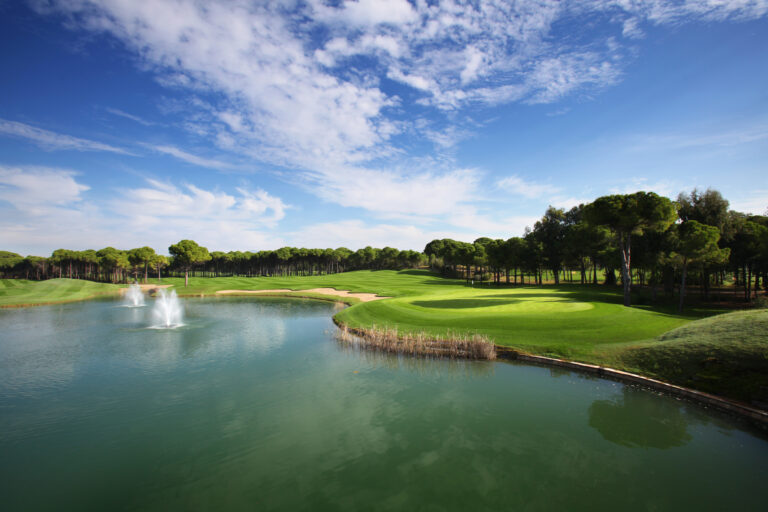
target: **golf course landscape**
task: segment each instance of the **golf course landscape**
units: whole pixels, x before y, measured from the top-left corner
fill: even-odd
[[[570,284],[535,286],[498,286],[445,278],[426,270],[383,271],[361,271],[315,276],[256,278],[238,277],[192,278],[185,289],[183,278],[151,279],[148,286],[172,286],[181,297],[248,295],[260,289],[263,295],[293,296],[346,302],[350,307],[335,314],[336,321],[351,328],[395,328],[402,333],[422,333],[438,338],[454,334],[483,334],[498,345],[526,353],[595,364],[625,370],[764,407],[768,399],[768,309],[725,313],[720,309],[690,307],[682,314],[677,313],[673,305],[652,306],[648,305],[623,306],[621,290],[616,287]],[[79,300],[120,293],[121,286],[77,280],[54,279],[40,282],[13,280],[0,280],[0,305],[7,307]],[[374,294],[387,299],[362,301],[355,297],[343,297],[317,292],[319,288]]]

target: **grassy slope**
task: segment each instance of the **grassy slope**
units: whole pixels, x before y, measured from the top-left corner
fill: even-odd
[[[34,305],[83,300],[99,296],[115,294],[119,292],[120,286],[111,284],[99,283],[81,280],[61,279],[53,279],[45,281],[31,281],[8,279],[0,279],[0,306]]]
[[[606,358],[614,361],[614,365],[680,385],[716,394],[722,394],[768,409],[768,309],[735,312],[692,322],[664,334],[652,341],[630,344],[618,344],[604,349]]]
[[[498,343],[531,352],[617,367],[688,386],[749,401],[753,399],[766,378],[765,358],[768,353],[765,319],[752,323],[734,319],[751,318],[749,312],[690,322],[720,311],[692,309],[679,316],[672,308],[622,307],[619,289],[573,285],[535,287],[470,287],[460,280],[445,279],[425,271],[362,271],[325,276],[276,278],[192,278],[187,289],[179,278],[162,279],[162,284],[172,284],[181,295],[209,295],[224,289],[287,289],[300,290],[328,287],[359,292],[374,292],[393,299],[356,304],[336,314],[338,319],[352,326],[395,325],[402,330],[441,333],[448,331],[467,331],[487,334]],[[65,280],[53,280],[41,283],[17,281],[0,283],[0,305],[15,302],[39,303],[84,298],[107,290],[111,285]]]

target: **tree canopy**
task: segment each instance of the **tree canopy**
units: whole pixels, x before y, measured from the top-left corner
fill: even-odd
[[[630,295],[631,285],[631,236],[636,235],[642,235],[647,231],[664,231],[676,220],[677,214],[674,204],[669,199],[651,192],[641,192],[631,194],[602,196],[598,198],[592,203],[587,205],[584,213],[588,222],[596,226],[605,226],[615,235],[619,248],[621,259],[622,281],[624,292],[624,304],[628,307],[631,303]]]

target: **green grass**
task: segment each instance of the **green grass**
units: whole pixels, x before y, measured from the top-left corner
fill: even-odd
[[[117,285],[70,279],[53,279],[45,281],[32,281],[8,279],[0,279],[0,307],[7,307],[37,305],[83,300],[101,296],[118,294],[121,287]]]
[[[723,310],[691,307],[682,315],[676,313],[674,304],[623,307],[620,289],[601,286],[581,285],[496,287],[488,284],[469,286],[463,280],[447,279],[426,271],[362,271],[323,276],[272,278],[191,278],[187,289],[182,278],[165,278],[159,283],[173,285],[181,296],[213,295],[218,290],[249,290],[292,289],[291,295],[324,298],[301,290],[324,287],[355,292],[369,292],[392,298],[367,303],[344,299],[353,306],[338,312],[336,318],[352,327],[397,327],[400,332],[425,332],[437,335],[451,333],[477,333],[486,335],[498,344],[528,352],[620,368],[690,387],[748,401],[763,400],[768,372],[768,312],[744,312],[708,318]],[[82,299],[105,293],[113,293],[117,286],[63,279],[40,282],[0,280],[0,305],[45,303]]]
[[[641,343],[608,347],[606,351],[607,358],[614,361],[614,365],[628,370],[658,378],[665,381],[715,394],[721,394],[768,409],[768,309],[759,309],[734,312],[692,322],[666,333],[651,341]]]
[[[408,271],[360,271],[318,276],[296,277],[236,277],[202,278],[190,277],[189,286],[184,288],[184,278],[149,279],[151,284],[172,284],[180,295],[208,295],[220,290],[234,289],[249,290],[283,289],[304,290],[323,287],[327,287],[356,292],[368,292],[393,297],[422,295],[425,291],[425,286],[452,286],[463,281],[447,280],[430,272],[419,270]]]

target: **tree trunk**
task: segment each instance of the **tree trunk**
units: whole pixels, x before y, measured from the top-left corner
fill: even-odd
[[[189,270],[185,269],[185,287],[189,286],[188,285],[188,271]]]
[[[749,301],[748,287],[747,285],[748,281],[747,280],[747,276],[746,265],[742,265],[742,275],[743,279],[742,280],[744,291],[745,301]],[[738,270],[737,273],[738,275]]]
[[[631,241],[629,233],[626,237],[626,242],[620,239],[621,248],[622,266],[621,270],[622,274],[622,282],[624,298],[624,306],[629,307],[631,304],[631,299],[630,295],[631,287]]]
[[[682,272],[679,306],[678,311],[682,312],[683,308],[685,291],[687,271],[687,262],[688,261],[684,260]]]
[[[710,275],[707,269],[703,269],[702,272],[702,283],[704,294],[705,300],[709,300],[710,282]]]

